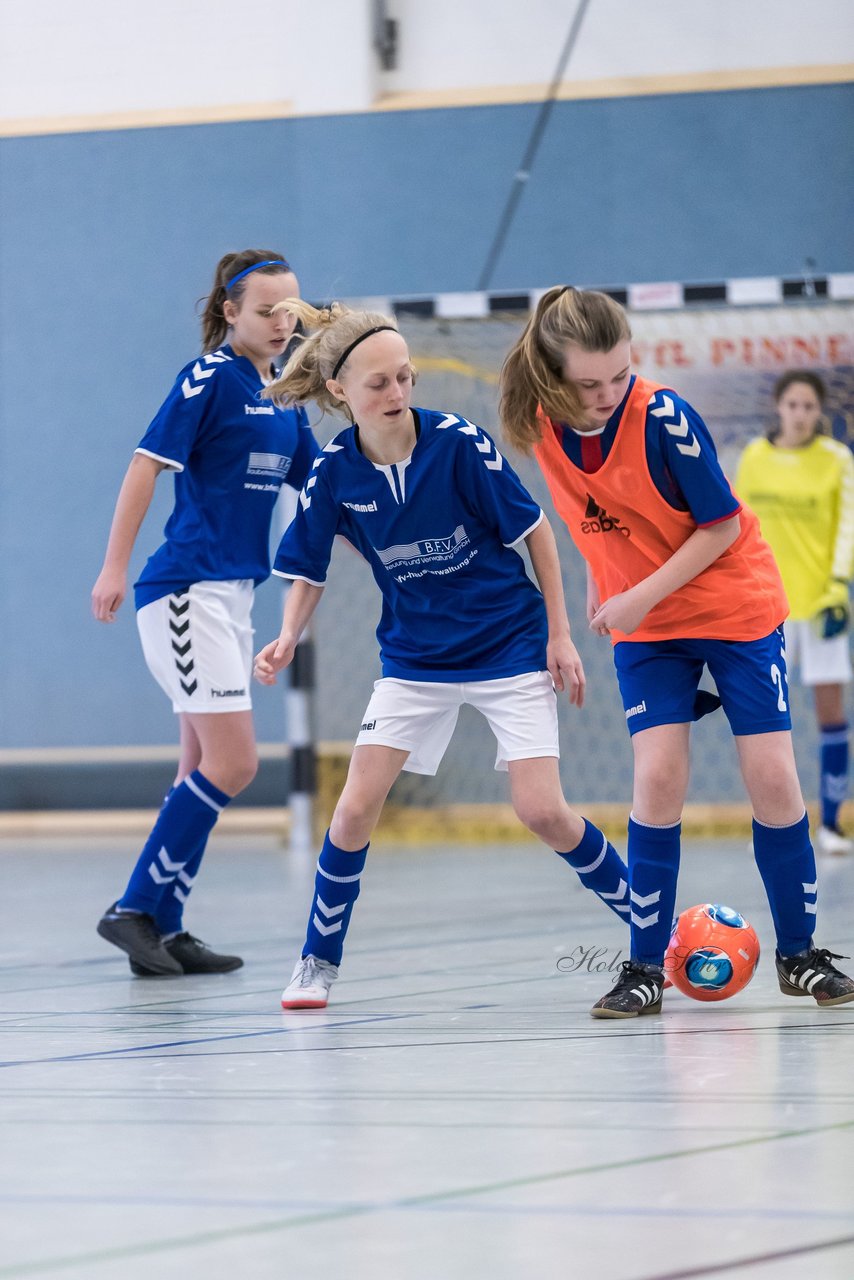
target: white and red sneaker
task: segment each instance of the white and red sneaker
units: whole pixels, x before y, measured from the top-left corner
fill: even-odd
[[[329,989],[338,976],[338,966],[308,954],[298,961],[289,984],[282,994],[281,1004],[284,1009],[310,1009],[325,1008],[328,1002]]]
[[[843,833],[839,827],[828,827],[823,825],[817,830],[815,844],[819,853],[838,856],[850,855],[854,850],[854,841]]]

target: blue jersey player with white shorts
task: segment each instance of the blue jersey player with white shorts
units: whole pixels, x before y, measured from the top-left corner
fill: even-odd
[[[147,562],[135,586],[138,627],[147,664],[179,715],[181,748],[178,774],[123,894],[99,921],[98,934],[127,953],[134,973],[141,976],[229,971],[243,964],[238,956],[217,954],[184,929],[182,912],[200,868],[208,836],[224,806],[251,782],[258,765],[251,709],[252,607],[254,588],[270,574],[269,538],[273,509],[283,483],[300,490],[310,472],[318,449],[303,410],[277,407],[261,397],[294,332],[295,317],[274,308],[284,299],[298,295],[298,282],[286,260],[271,251],[247,250],[221,259],[203,316],[203,353],[184,367],[136,450],[118,499],[104,565],[92,593],[93,611],[98,620],[111,623],[126,593],[128,560],[161,471],[175,473],[175,503],[162,544]]]
[[[625,864],[601,832],[569,808],[561,791],[555,687],[580,706],[584,688],[583,668],[570,636],[555,542],[550,525],[486,432],[457,414],[411,407],[413,371],[405,341],[392,322],[381,315],[333,306],[322,311],[291,300],[282,305],[311,331],[267,392],[282,403],[308,401],[348,414],[353,425],[336,436],[317,456],[275,560],[274,571],[292,581],[280,636],[256,657],[256,676],[267,685],[293,659],[296,643],[322,596],[335,535],[342,535],[367,559],[384,600],[378,632],[383,670],[364,714],[345,784],[320,853],[305,945],[281,1002],[286,1009],[324,1007],[337,972],[371,836],[390,788],[402,770],[435,775],[464,702],[484,713],[497,739],[496,768],[508,771],[513,808],[527,827],[559,854],[622,920],[628,919]],[[516,548],[525,543],[540,587],[531,582]]]

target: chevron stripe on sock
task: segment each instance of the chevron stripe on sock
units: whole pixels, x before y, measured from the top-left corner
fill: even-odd
[[[681,822],[667,825],[656,825],[640,822],[631,814],[628,826],[628,856],[631,911],[631,956],[643,964],[661,965],[669,939],[675,907],[681,840]]]
[[[593,891],[618,917],[625,920],[629,915],[628,885],[628,869],[619,854],[604,834],[589,821],[584,818],[584,832],[578,845],[571,852],[559,852],[558,856],[574,869],[584,887]]]
[[[797,823],[782,827],[772,826],[753,820],[753,845],[755,860],[765,887],[777,937],[777,947],[782,955],[792,956],[810,949],[816,922],[817,904],[817,882],[815,856],[810,840],[808,819],[806,813]]]
[[[133,871],[120,904],[123,908],[144,912],[157,917],[159,905],[167,892],[171,894],[175,879],[185,868],[190,858],[194,858],[196,872],[209,834],[230,798],[196,770],[175,787],[164,804]]]
[[[302,953],[303,957],[310,955],[335,965],[340,964],[346,935],[355,902],[359,894],[361,875],[367,857],[368,845],[357,851],[342,850],[333,844],[327,832],[318,860],[315,882],[315,891],[310,912],[306,938]]]

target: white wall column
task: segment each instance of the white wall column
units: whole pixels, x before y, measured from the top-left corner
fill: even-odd
[[[298,114],[358,112],[372,106],[378,91],[380,71],[378,58],[373,46],[374,28],[374,6],[371,0],[293,0],[286,6],[287,24],[284,30],[287,45],[294,53],[284,55],[282,95],[291,99]]]

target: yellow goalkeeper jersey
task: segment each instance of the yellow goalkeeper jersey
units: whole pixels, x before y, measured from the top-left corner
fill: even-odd
[[[778,447],[765,438],[750,441],[740,459],[735,486],[738,496],[757,513],[762,534],[772,548],[782,576],[793,619],[809,619],[827,605],[826,597],[834,582],[849,581],[854,567],[854,458],[848,446],[820,434],[800,448]]]

